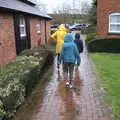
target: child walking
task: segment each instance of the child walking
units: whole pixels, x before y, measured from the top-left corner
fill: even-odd
[[[80,40],[80,35],[81,34],[77,33],[76,32],[74,41],[78,49],[80,55],[81,52],[83,52],[83,43],[81,39]]]
[[[79,53],[79,54],[83,52],[83,43],[81,39],[80,38],[80,33],[76,33],[75,36],[74,42],[76,45],[78,49]],[[78,66],[76,66],[75,71],[78,71]]]
[[[67,33],[64,38],[64,43],[62,47],[62,50],[60,54],[60,60],[63,64],[63,70],[64,78],[66,81],[66,85],[70,87],[71,88],[73,87],[72,83],[73,77],[73,72],[76,61],[77,61],[77,64],[79,67],[80,63],[80,56],[77,48],[74,42],[73,43],[73,39],[71,33]],[[69,78],[68,80],[68,76],[69,74]]]
[[[64,37],[66,34],[67,33],[66,30],[65,26],[61,24],[56,32],[51,35],[51,38],[55,41],[56,39],[57,44],[56,42],[56,47],[57,61],[57,66],[59,72],[59,58],[62,46],[62,45],[64,42]]]

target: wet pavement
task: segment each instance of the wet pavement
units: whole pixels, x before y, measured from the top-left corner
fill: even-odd
[[[36,89],[28,99],[23,106],[19,108],[14,119],[15,120],[113,120],[110,108],[105,104],[102,93],[102,89],[100,88],[99,79],[96,74],[96,73],[93,68],[93,66],[91,62],[88,57],[86,49],[85,49],[81,56],[82,59],[81,64],[78,71],[74,73],[74,79],[73,83],[74,85],[72,89],[66,89],[65,87],[65,83],[62,77],[62,71],[60,72],[60,76],[58,76],[56,65],[56,60],[55,60],[53,68],[53,75],[51,76],[50,81],[46,84],[45,88],[41,90],[39,84]]]

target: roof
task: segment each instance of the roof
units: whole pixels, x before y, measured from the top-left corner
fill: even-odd
[[[53,19],[51,17],[44,12],[43,11],[39,11],[41,10],[35,6],[31,6],[25,3],[18,0],[0,0],[0,8],[6,8],[11,10],[18,11],[30,14],[39,16],[49,19]]]
[[[28,1],[35,5],[35,3],[36,5],[35,0],[26,0]]]

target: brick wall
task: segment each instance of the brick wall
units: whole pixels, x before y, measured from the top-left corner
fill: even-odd
[[[102,37],[120,37],[120,35],[118,35],[108,34],[109,24],[109,14],[117,12],[117,13],[119,12],[120,14],[120,0],[97,0],[97,36]]]
[[[44,19],[40,19],[36,17],[31,17],[30,20],[30,28],[31,42],[31,46],[32,48],[35,47],[40,44],[45,44],[45,20]],[[40,33],[37,33],[37,24],[40,24]]]
[[[45,20],[43,18],[41,21],[41,44],[45,44]]]
[[[0,13],[0,44],[1,42],[0,49],[0,66],[7,63],[12,61],[14,60],[16,55],[15,42],[14,30],[13,15],[11,14],[7,14],[3,13],[5,14]]]
[[[14,24],[13,15],[11,14],[7,14],[3,13],[5,14],[0,13],[0,66],[4,64],[6,64],[14,60],[15,60],[16,54],[15,41]],[[30,32],[31,46],[32,48],[35,47],[40,44],[45,44],[45,19],[40,18],[36,17],[30,17]],[[46,35],[47,39],[49,38],[50,34],[50,22],[47,21],[46,24],[46,31],[47,31]],[[40,33],[37,33],[37,24],[39,24],[40,22]]]
[[[50,31],[51,27],[50,29],[51,21],[46,21],[46,30],[47,36],[46,34],[47,39],[46,37],[47,40],[47,42],[50,36]]]

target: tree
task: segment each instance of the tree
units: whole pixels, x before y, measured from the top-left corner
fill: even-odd
[[[96,11],[97,1],[95,0],[93,0],[92,6],[89,12],[89,18],[88,18],[91,23],[91,24],[96,25],[97,21],[97,11],[96,13],[97,9]]]
[[[85,0],[81,2],[81,12],[83,15],[87,15],[89,12],[91,7],[90,3],[86,0]]]
[[[62,21],[60,22],[65,24],[68,23],[69,23],[71,19],[70,12],[71,11],[70,4],[65,3],[67,4],[61,3],[63,4],[59,4],[56,8],[55,10],[54,8],[54,14],[58,14],[62,17],[58,20],[56,17],[56,21],[60,21],[58,22]]]
[[[69,0],[72,2],[67,3],[66,0],[62,0],[64,1],[60,3],[56,8],[57,9],[54,9],[53,13],[56,14],[61,14],[61,19],[59,21],[61,20],[61,23],[70,23],[79,22],[82,17],[82,20],[84,16],[87,15],[87,14],[89,10],[91,5],[90,4],[88,1],[89,0],[80,1],[82,0]],[[81,15],[82,13],[83,15],[83,16]]]

